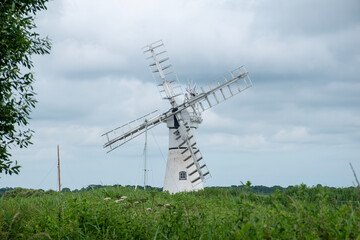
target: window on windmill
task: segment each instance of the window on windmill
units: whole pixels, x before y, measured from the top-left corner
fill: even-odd
[[[179,174],[179,180],[187,180],[187,175],[185,171],[180,171]]]

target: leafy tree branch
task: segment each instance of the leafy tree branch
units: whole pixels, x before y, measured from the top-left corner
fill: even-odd
[[[31,138],[34,132],[27,127],[31,112],[37,102],[35,98],[35,93],[32,85],[35,80],[32,70],[33,66],[32,56],[48,54],[51,48],[51,44],[48,38],[43,38],[37,33],[33,31],[36,29],[35,19],[36,13],[42,10],[46,10],[45,3],[49,0],[3,0],[0,4],[0,174],[18,174],[20,167],[16,161],[11,160],[10,148],[15,147],[26,148],[31,143]]]

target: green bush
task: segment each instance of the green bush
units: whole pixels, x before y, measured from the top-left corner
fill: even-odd
[[[43,194],[44,192],[44,191],[40,189],[40,190],[29,189],[19,188],[15,188],[15,189],[5,192],[3,196],[4,199],[20,197],[18,198],[26,198],[34,196],[39,196]]]

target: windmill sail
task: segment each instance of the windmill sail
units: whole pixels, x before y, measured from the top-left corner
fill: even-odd
[[[148,60],[150,69],[155,80],[157,84],[158,89],[162,98],[164,99],[168,99],[174,102],[174,98],[178,96],[183,95],[183,92],[179,83],[177,75],[170,61],[166,50],[162,40],[160,40],[151,44],[150,44],[143,48],[143,52],[145,56],[146,60]]]
[[[184,121],[180,112],[176,116],[179,126],[178,130],[174,132],[177,140],[181,139],[182,140],[177,148],[182,149],[181,153],[183,157],[183,161],[187,163],[186,168],[191,184],[194,186],[203,182],[208,178],[211,177],[210,173],[204,161],[201,153],[197,146],[193,133],[190,128],[189,123]]]
[[[230,98],[251,87],[252,83],[244,66],[242,66],[232,71],[228,74],[223,76],[222,79],[216,80],[216,86],[208,85],[208,87],[201,87],[201,92],[187,102],[188,105],[198,105],[198,112],[202,112]]]
[[[103,147],[110,149],[106,152],[108,153],[119,147],[129,141],[140,135],[146,131],[154,127],[163,121],[162,115],[154,115],[159,111],[157,110],[143,116],[114,129],[103,134],[102,136],[106,137],[106,142]]]

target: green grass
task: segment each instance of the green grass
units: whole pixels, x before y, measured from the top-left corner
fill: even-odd
[[[22,189],[7,192],[0,200],[0,239],[248,239],[360,239],[360,213],[359,198],[354,188],[334,189],[323,187],[308,187],[303,185],[282,191],[277,191],[273,194],[267,195],[256,194],[246,189],[239,189],[235,188],[225,189],[207,188],[203,191],[171,195],[167,193],[148,190],[136,190],[126,187],[110,187],[74,193],[68,192],[34,192]],[[114,202],[123,196],[127,196],[125,200]]]

